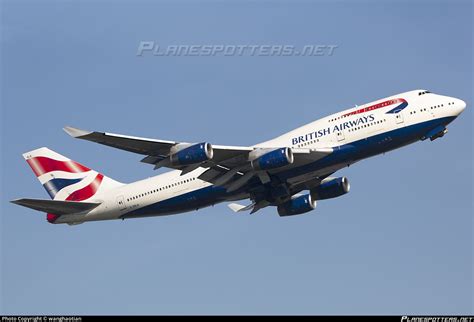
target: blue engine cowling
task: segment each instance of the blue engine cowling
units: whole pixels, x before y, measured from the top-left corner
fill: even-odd
[[[443,125],[439,125],[431,130],[424,136],[420,139],[424,140],[428,138],[432,141],[442,137],[448,132],[447,128]]]
[[[347,193],[350,191],[350,185],[348,179],[345,177],[340,177],[336,178],[332,178],[323,180],[321,184],[318,187],[311,190],[311,194],[315,200],[320,200],[333,198],[338,197]]]
[[[213,150],[211,144],[205,142],[201,143],[198,143],[182,149],[171,155],[170,160],[173,165],[190,165],[203,162],[212,159],[213,155]]]
[[[291,149],[287,147],[288,148],[280,148],[267,153],[262,155],[256,159],[251,162],[252,166],[254,170],[268,170],[277,168],[285,166],[293,163],[294,159],[293,154]]]
[[[314,210],[316,207],[316,200],[314,200],[310,194],[306,194],[308,195],[299,196],[292,199],[282,204],[277,207],[278,213],[281,216],[289,216],[302,214]]]

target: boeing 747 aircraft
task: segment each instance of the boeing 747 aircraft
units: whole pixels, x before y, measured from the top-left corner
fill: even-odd
[[[446,126],[462,113],[466,106],[465,102],[456,98],[435,94],[425,90],[415,90],[385,98],[322,118],[271,140],[248,147],[213,145],[207,142],[187,143],[81,130],[71,127],[63,128],[72,137],[86,140],[143,155],[142,161],[157,168],[166,167],[174,170],[143,180],[127,184],[123,184],[44,147],[28,152],[23,155],[29,165],[50,196],[52,200],[30,199],[16,199],[13,203],[47,213],[47,221],[51,223],[79,224],[88,221],[135,218],[176,214],[198,209],[219,203],[250,199],[250,204],[244,205],[230,202],[229,207],[236,212],[249,211],[253,213],[265,207],[274,206],[281,217],[303,214],[315,209],[317,201],[338,197],[349,192],[350,186],[347,177],[332,177],[335,172],[360,160],[386,152],[421,140],[442,138],[447,132]]]

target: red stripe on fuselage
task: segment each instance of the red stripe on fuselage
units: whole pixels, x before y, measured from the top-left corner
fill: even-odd
[[[82,201],[87,199],[93,196],[97,191],[102,181],[104,176],[101,174],[97,174],[97,175],[92,182],[88,185],[70,194],[66,199],[68,201]]]
[[[397,99],[393,99],[389,100],[373,105],[350,112],[343,115],[345,117],[347,116],[359,114],[371,111],[385,107],[398,103],[405,103],[406,101],[405,99],[399,98]]]
[[[53,171],[63,171],[71,173],[77,173],[90,171],[90,169],[72,160],[68,161],[60,161],[45,157],[34,157],[27,160],[28,163],[34,172],[36,176],[40,176],[46,173]]]

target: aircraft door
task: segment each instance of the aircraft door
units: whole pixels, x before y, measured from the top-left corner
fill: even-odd
[[[344,140],[345,138],[343,131],[338,131],[336,135],[337,137],[337,141],[339,142]]]
[[[399,111],[401,112],[399,112],[395,114],[396,122],[398,124],[402,124],[404,121],[403,112]]]
[[[125,202],[124,196],[118,196],[116,200],[117,202],[117,204],[120,210],[124,210],[128,207],[127,206]]]

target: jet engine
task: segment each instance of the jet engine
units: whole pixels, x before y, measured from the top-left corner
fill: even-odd
[[[279,148],[275,150],[266,153],[251,161],[252,167],[255,170],[268,170],[282,167],[293,163],[294,157],[291,149],[287,147],[285,148]]]
[[[312,198],[311,194],[306,194],[308,195],[304,195],[292,198],[292,199],[282,204],[277,207],[278,213],[281,216],[289,216],[302,214],[310,211],[316,209],[316,201]]]
[[[444,136],[448,131],[443,125],[440,125],[431,130],[423,137],[422,136],[422,140],[424,140],[428,138],[430,138],[431,141],[433,141]]]
[[[189,165],[203,162],[212,159],[213,155],[213,149],[210,143],[205,142],[191,145],[187,145],[180,148],[178,145],[177,151],[171,154],[170,158],[171,164],[176,165]]]
[[[345,177],[339,177],[337,178],[328,178],[324,179],[318,187],[312,189],[310,193],[315,200],[320,200],[333,198],[338,197],[347,193],[350,191],[350,185],[348,179]]]

